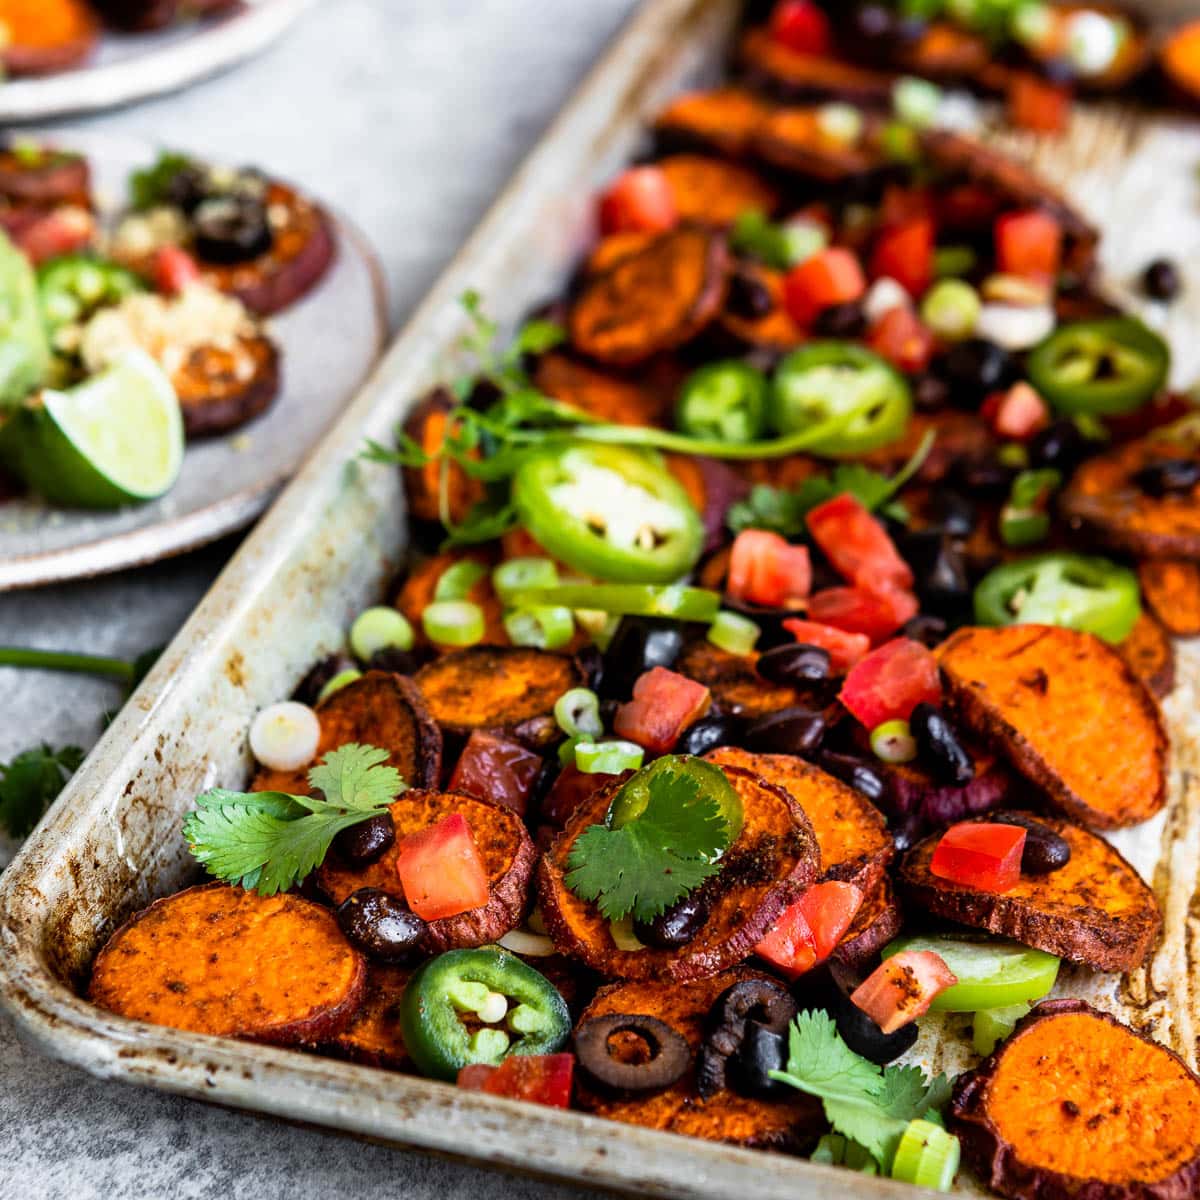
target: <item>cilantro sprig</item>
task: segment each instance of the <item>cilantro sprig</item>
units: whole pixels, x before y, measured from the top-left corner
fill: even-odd
[[[183,832],[193,855],[216,878],[269,896],[292,887],[321,864],[336,834],[381,812],[407,787],[397,769],[383,765],[389,757],[387,750],[354,743],[331,752],[307,773],[308,784],[318,795],[301,796],[272,791],[245,793],[216,788],[197,796],[196,808],[185,817]]]
[[[83,761],[84,753],[78,746],[68,746],[56,749],[44,743],[39,747],[32,748],[17,755],[7,764],[0,764],[0,827],[16,839],[28,836]]]
[[[648,800],[640,815],[617,829],[602,823],[590,826],[577,838],[568,857],[567,888],[582,899],[596,902],[603,917],[617,921],[631,914],[636,921],[651,921],[719,871],[718,857],[730,845],[730,829],[716,799],[701,792],[699,781],[682,770],[659,770],[647,779]]]

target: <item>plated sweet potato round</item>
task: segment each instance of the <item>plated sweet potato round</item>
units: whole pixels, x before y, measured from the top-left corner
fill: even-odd
[[[235,429],[265,412],[277,397],[281,386],[280,357],[277,345],[264,335],[241,335],[228,346],[212,344],[196,348],[172,375],[172,381],[182,409],[185,431],[188,437],[210,436]]]

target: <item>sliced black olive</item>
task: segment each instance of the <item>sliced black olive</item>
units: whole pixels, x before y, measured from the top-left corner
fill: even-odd
[[[379,889],[363,888],[355,892],[339,905],[335,914],[339,927],[349,942],[371,958],[384,963],[403,963],[409,961],[419,949],[427,930],[426,922],[410,910],[402,899]]]
[[[940,368],[941,375],[948,386],[952,402],[965,408],[976,409],[987,395],[1007,387],[1018,380],[1019,370],[1013,355],[999,345],[983,339],[973,338],[955,344],[942,361]]]
[[[680,622],[664,618],[627,617],[621,620],[604,655],[600,694],[606,698],[629,699],[634,684],[640,675],[656,666],[670,668],[683,648],[685,632]]]
[[[965,559],[961,550],[953,539],[939,531],[933,529],[906,533],[900,543],[901,553],[913,570],[915,578],[915,589],[924,607],[938,614],[949,615],[962,609],[971,592]]]
[[[1190,492],[1200,481],[1200,461],[1189,459],[1163,459],[1145,466],[1133,475],[1133,481],[1147,495],[1157,498]]]
[[[348,865],[354,867],[365,867],[378,860],[395,843],[395,826],[390,812],[384,811],[338,833],[333,841],[337,852]]]
[[[270,250],[273,240],[265,206],[258,199],[241,195],[212,197],[201,202],[192,214],[196,254],[204,261],[220,264],[235,264],[256,258]]]
[[[953,727],[939,708],[923,701],[914,708],[910,717],[910,726],[921,760],[941,782],[963,787],[975,778],[974,761],[961,744]]]
[[[201,166],[189,163],[178,170],[172,175],[164,191],[164,199],[167,204],[179,208],[189,215],[210,195],[207,170]]]
[[[778,710],[755,720],[746,729],[743,739],[744,748],[761,753],[782,753],[803,756],[812,755],[819,747],[826,732],[826,722],[822,713],[798,706]]]
[[[797,1013],[796,1001],[782,985],[768,979],[747,979],[734,984],[719,996],[711,1008],[706,1021],[706,1032],[697,1063],[697,1089],[703,1099],[735,1083],[737,1072],[729,1069],[745,1043],[749,1028],[753,1025],[782,1036]]]
[[[968,538],[975,528],[977,513],[976,505],[967,497],[958,491],[940,484],[931,493],[931,516],[937,528],[947,535],[958,538]]]
[[[574,1042],[580,1069],[594,1085],[616,1092],[635,1093],[661,1090],[677,1082],[687,1070],[691,1061],[691,1050],[685,1038],[664,1022],[652,1016],[636,1014],[609,1014],[586,1019],[575,1029]],[[640,1061],[623,1061],[611,1052],[611,1038],[620,1033],[632,1034],[644,1044],[649,1056]]]
[[[823,648],[801,643],[793,643],[776,646],[761,654],[756,664],[757,673],[768,681],[782,686],[802,689],[828,681],[832,674],[830,653]]]
[[[1151,262],[1143,273],[1142,284],[1145,294],[1153,299],[1168,301],[1175,299],[1182,289],[1182,278],[1176,265],[1169,259],[1161,258]]]
[[[1060,419],[1035,435],[1028,444],[1031,464],[1037,467],[1053,468],[1068,474],[1085,459],[1091,451],[1093,445],[1083,434],[1072,419]]]
[[[743,268],[735,269],[730,279],[727,306],[732,313],[749,320],[759,319],[769,314],[774,308],[774,300],[769,289],[753,271]]]
[[[873,803],[880,804],[885,800],[888,790],[887,782],[877,768],[855,756],[827,750],[818,755],[817,763],[822,769],[863,794]]]
[[[321,692],[329,681],[344,671],[356,669],[357,664],[345,654],[332,654],[316,662],[304,676],[293,692],[290,698],[313,707],[317,702]]]
[[[744,725],[743,720],[726,714],[706,717],[695,723],[685,732],[675,747],[675,753],[701,757],[719,746],[735,745],[739,743]],[[611,722],[606,722],[607,727],[611,727]]]
[[[1071,845],[1056,832],[1040,822],[1021,813],[999,812],[990,815],[988,819],[997,823],[1014,825],[1026,829],[1026,839],[1021,864],[1022,873],[1034,875],[1045,875],[1062,868],[1071,860]]]
[[[697,889],[682,899],[651,922],[635,922],[633,928],[634,936],[646,945],[662,949],[676,949],[686,945],[694,939],[703,927],[710,914],[710,904],[702,889]]]
[[[788,1054],[787,1035],[751,1020],[747,1022],[743,1040],[735,1056],[729,1061],[726,1073],[727,1084],[734,1091],[749,1098],[772,1099],[787,1094],[791,1089],[787,1084],[772,1078],[769,1072],[786,1070]]]
[[[818,337],[842,340],[859,336],[865,330],[866,322],[863,306],[857,300],[826,307],[818,314],[813,323],[813,332]]]

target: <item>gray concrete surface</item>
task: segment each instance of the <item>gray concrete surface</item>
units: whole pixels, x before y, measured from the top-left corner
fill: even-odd
[[[187,147],[226,160],[262,163],[325,196],[359,223],[386,262],[394,323],[415,304],[584,71],[634,6],[634,0],[327,0],[264,58],[189,92],[90,120],[87,125]],[[10,1200],[161,1200],[274,1200],[472,1197],[476,1200],[542,1200],[581,1193],[497,1175],[91,1079],[25,1050],[0,1017],[0,1196]],[[189,557],[107,580],[0,598],[0,642],[131,656],[167,640],[205,591],[234,546],[226,543]],[[120,689],[102,681],[0,670],[0,761],[41,740],[90,746],[101,732],[105,712],[120,704]]]

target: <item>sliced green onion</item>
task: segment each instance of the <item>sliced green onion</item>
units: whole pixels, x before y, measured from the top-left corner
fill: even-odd
[[[1033,545],[1045,539],[1050,530],[1050,517],[1047,513],[1028,509],[1017,508],[1011,505],[1005,505],[1001,511],[999,521],[999,530],[1001,538],[1005,545],[1015,547]]]
[[[1007,442],[997,450],[997,460],[1001,465],[1010,469],[1022,470],[1028,467],[1029,457],[1026,447],[1018,442]]]
[[[572,609],[591,609],[617,615],[657,616],[697,622],[712,622],[720,609],[720,594],[712,590],[679,585],[605,584],[566,584],[558,586],[523,589],[513,595],[512,603],[523,608],[547,605],[560,605]]]
[[[971,247],[963,245],[956,245],[935,248],[933,264],[935,277],[940,279],[966,275],[973,270],[977,262],[977,254]]]
[[[897,1180],[943,1192],[948,1191],[952,1185],[959,1166],[961,1149],[958,1139],[931,1121],[917,1119],[910,1122],[901,1138],[892,1163],[891,1177]]]
[[[574,688],[564,693],[556,702],[554,708],[554,716],[561,730],[570,737],[596,737],[603,733],[603,722],[600,715],[599,698],[595,692],[586,688]]]
[[[825,1164],[842,1166],[869,1175],[878,1175],[878,1165],[867,1149],[858,1143],[839,1134],[824,1134],[810,1156],[811,1161]]]
[[[558,746],[558,757],[560,766],[565,767],[576,764],[575,754],[576,748],[581,741],[586,740],[578,737],[568,737]]]
[[[618,920],[612,920],[609,924],[611,937],[617,949],[628,952],[635,952],[646,949],[646,945],[638,939],[633,931],[633,916],[627,916]]]
[[[864,126],[863,113],[853,105],[837,102],[822,104],[818,110],[816,120],[819,131],[824,137],[841,145],[851,145],[857,142],[861,136]]]
[[[780,226],[782,253],[785,267],[796,266],[826,248],[829,242],[829,234],[827,228],[820,222],[804,217],[798,217],[785,223]]]
[[[411,624],[405,616],[395,609],[385,606],[377,606],[365,610],[356,619],[351,627],[349,638],[351,651],[361,662],[368,662],[378,652],[385,649],[410,650],[414,643],[414,631]]]
[[[552,559],[540,557],[520,557],[508,560],[498,565],[491,574],[493,587],[502,604],[511,605],[513,594],[526,588],[554,586],[559,582],[558,567]]]
[[[318,694],[318,703],[322,702],[339,690],[361,678],[363,673],[355,668],[348,668],[336,674],[328,680]]]
[[[620,622],[620,617],[595,609],[575,609],[574,613],[576,622],[591,638],[593,642],[602,652],[606,650],[612,639]]]
[[[906,163],[916,163],[920,158],[920,141],[915,130],[903,122],[894,120],[887,123],[881,133],[881,147],[886,157],[894,161]]]
[[[942,91],[937,85],[923,79],[905,76],[894,85],[892,97],[894,111],[899,119],[918,129],[927,128],[935,124],[942,98]]]
[[[1046,42],[1053,32],[1054,19],[1050,6],[1037,0],[1017,5],[1010,18],[1010,30],[1014,38],[1025,46],[1035,48]]]
[[[738,613],[729,611],[720,611],[708,630],[706,639],[719,648],[736,655],[743,656],[751,653],[761,633],[759,626],[752,620]]]
[[[422,623],[425,634],[434,642],[444,645],[463,647],[476,644],[484,637],[485,619],[482,608],[474,602],[462,600],[434,602],[428,605],[422,614]]]
[[[882,723],[870,733],[870,743],[873,753],[881,760],[890,763],[904,763],[912,761],[916,757],[917,747],[908,722],[901,719],[894,719]]]
[[[1031,508],[1045,503],[1051,493],[1062,484],[1062,474],[1054,468],[1040,469],[1023,471],[1011,482],[1010,501],[1013,506],[1019,508]]]
[[[437,580],[434,592],[434,601],[457,601],[467,599],[472,589],[487,573],[487,568],[481,563],[471,560],[463,560],[449,566]]]
[[[514,645],[546,650],[558,650],[570,643],[574,635],[574,619],[570,608],[559,605],[535,605],[519,608],[504,616],[504,628]]]
[[[575,747],[575,766],[582,773],[618,774],[626,770],[639,770],[645,757],[643,748],[632,742],[621,740],[599,742],[579,742]]]
[[[979,294],[971,285],[960,279],[943,279],[935,284],[925,296],[921,304],[920,313],[923,320],[937,336],[948,341],[963,340],[973,334],[982,306]]]
[[[1019,1003],[1014,1005],[992,1009],[982,1010],[975,1013],[973,1019],[973,1045],[976,1052],[984,1056],[990,1055],[998,1043],[1010,1036],[1018,1021],[1031,1011],[1032,1005],[1028,1003]]]

